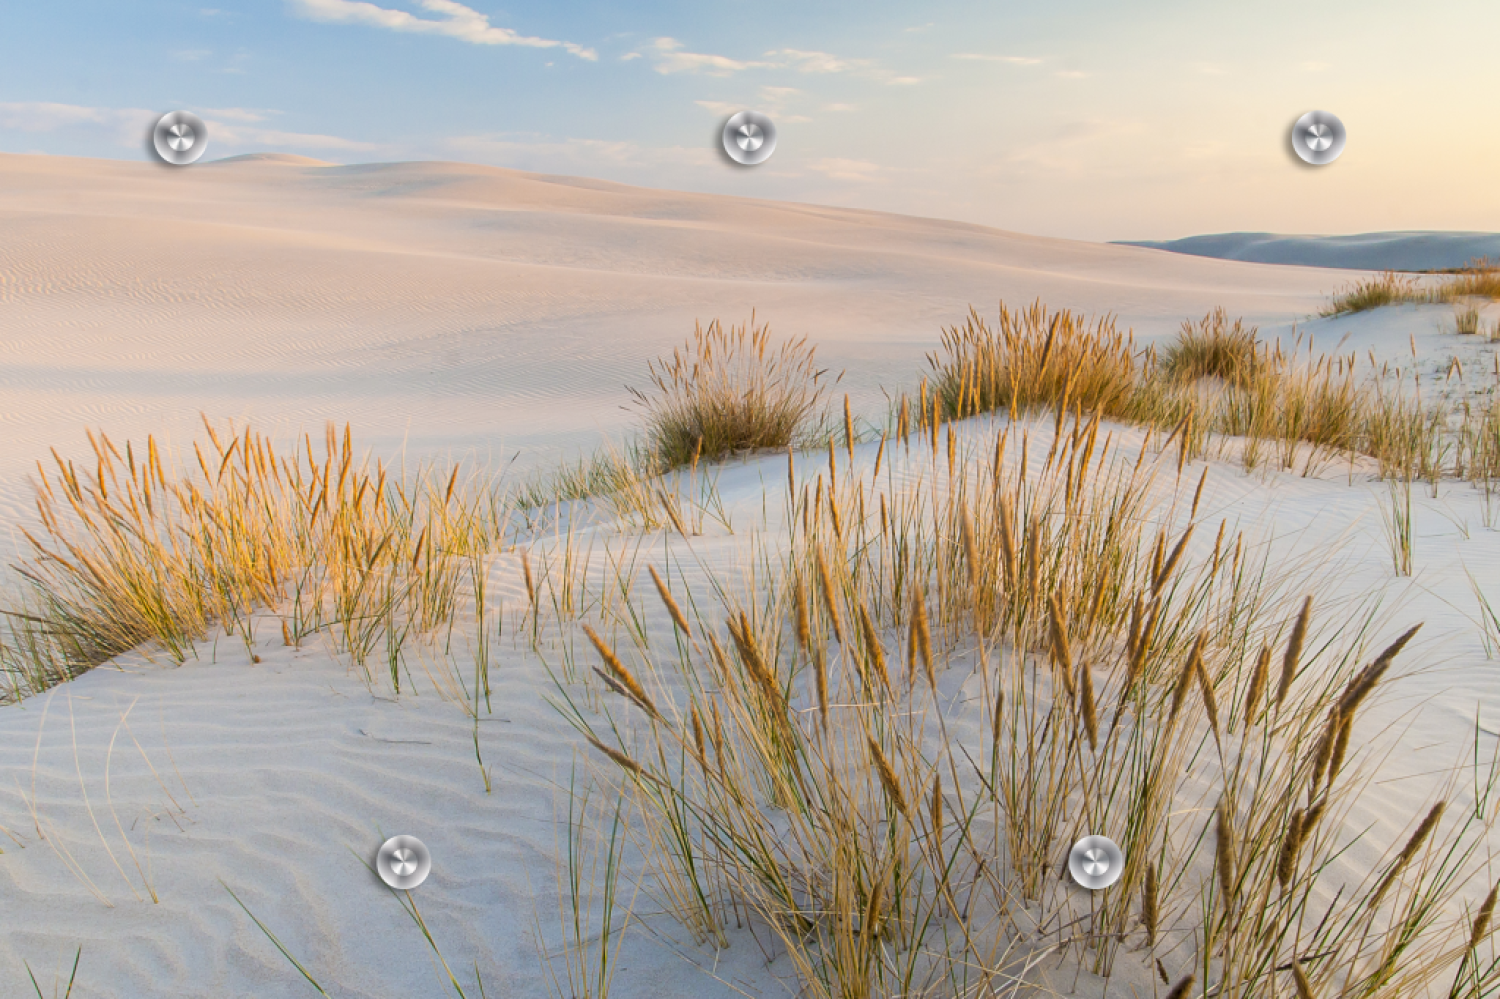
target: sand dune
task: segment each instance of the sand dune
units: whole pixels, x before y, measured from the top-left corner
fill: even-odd
[[[1500,258],[1500,234],[1479,232],[1405,231],[1333,236],[1285,235],[1266,233],[1230,233],[1196,236],[1166,241],[1126,241],[1119,244],[1165,250],[1178,253],[1242,261],[1320,267],[1418,271],[1458,268],[1477,258]]]
[[[867,416],[882,413],[881,391],[915,383],[943,325],[1003,300],[1112,312],[1148,340],[1220,304],[1276,336],[1310,332],[1322,346],[1390,354],[1416,347],[1430,371],[1454,354],[1485,371],[1492,349],[1442,333],[1444,310],[1412,306],[1349,319],[1306,321],[1350,272],[1246,263],[1013,234],[956,222],[653,190],[450,163],[335,166],[297,157],[253,154],[177,170],[143,164],[0,155],[0,529],[28,518],[28,473],[51,447],[81,458],[85,426],[104,427],[116,441],[157,433],[180,445],[197,432],[199,411],[289,434],[347,421],[377,451],[537,465],[630,427],[625,385],[644,382],[645,363],[689,335],[695,319],[742,320],[753,308],[781,334],[809,336]],[[493,714],[474,721],[433,685],[414,644],[411,683],[395,698],[316,638],[300,649],[283,647],[274,615],[260,620],[255,643],[211,634],[178,669],[130,655],[0,714],[0,992],[20,989],[28,962],[46,985],[82,946],[80,995],[307,995],[311,990],[225,891],[230,887],[337,996],[453,995],[413,924],[364,867],[384,835],[420,834],[436,857],[433,876],[415,897],[467,988],[479,967],[489,995],[546,996],[540,952],[558,946],[553,856],[558,784],[566,784],[579,739],[550,706],[548,668],[514,639],[526,596],[512,553],[486,562],[495,619]],[[1403,751],[1378,762],[1392,782],[1354,818],[1390,840],[1429,790],[1421,776],[1452,763],[1480,702],[1487,718],[1495,710],[1465,568],[1500,564],[1500,549],[1475,492],[1460,484],[1416,497],[1417,575],[1393,579],[1379,520],[1384,494],[1343,465],[1307,477],[1206,461],[1206,522],[1223,518],[1305,579],[1330,617],[1382,599],[1372,642],[1419,619],[1429,622],[1412,657],[1428,669],[1370,715],[1372,728],[1401,733]],[[683,542],[618,533],[607,521],[573,528],[578,546],[633,546],[734,578],[752,536],[777,545],[785,458],[731,464],[719,484],[737,529]],[[791,976],[743,936],[718,955],[672,950],[639,933],[623,953],[619,996],[783,994]],[[1049,986],[1099,996],[1104,985],[1068,971]],[[944,681],[956,713],[969,700],[958,668]],[[1143,447],[1140,430],[1114,427],[1111,436],[1126,452]],[[672,623],[652,604],[651,634],[670,646]],[[1116,978],[1148,995],[1149,967]],[[483,791],[475,747],[494,771],[494,793]],[[1045,455],[1052,422],[1040,420],[1030,445]],[[1195,535],[1193,558],[1212,547],[1212,528]],[[875,446],[863,445],[854,463],[871,466]],[[593,587],[603,593],[606,567],[595,562]]]
[[[989,314],[1000,299],[1114,312],[1146,336],[1220,304],[1270,326],[1308,315],[1343,278],[1335,272],[1260,267],[1009,233],[972,225],[851,210],[662,191],[452,163],[331,166],[280,155],[251,155],[179,169],[144,163],[0,155],[0,400],[0,532],[30,506],[21,480],[51,445],[77,454],[84,424],[105,427],[115,439],[189,435],[200,411],[289,430],[348,420],[381,450],[471,453],[500,461],[523,449],[523,464],[596,443],[600,433],[627,425],[625,383],[644,381],[644,363],[690,334],[695,319],[744,319],[753,308],[781,334],[809,336],[861,405],[878,405],[880,385],[913,384],[943,325],[960,319],[970,303]]]

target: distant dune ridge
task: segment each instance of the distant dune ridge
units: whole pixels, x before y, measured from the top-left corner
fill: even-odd
[[[1249,262],[1355,269],[1419,271],[1459,268],[1477,257],[1500,259],[1500,233],[1415,230],[1327,236],[1242,232],[1203,235],[1164,241],[1116,241],[1118,245],[1143,247],[1190,255]]]

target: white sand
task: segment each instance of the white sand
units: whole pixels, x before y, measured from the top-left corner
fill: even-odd
[[[742,318],[754,306],[781,334],[810,336],[871,416],[879,412],[877,385],[912,384],[942,325],[1001,298],[1116,311],[1142,334],[1158,335],[1220,303],[1277,330],[1313,312],[1347,273],[1219,261],[1009,234],[955,223],[663,192],[450,164],[331,167],[273,157],[175,170],[109,162],[0,156],[0,519],[24,519],[26,468],[52,445],[79,456],[85,425],[104,426],[117,441],[156,432],[188,440],[199,410],[291,431],[348,419],[363,443],[416,455],[474,452],[500,460],[524,446],[534,462],[629,426],[623,383],[640,383],[645,362],[690,333],[694,317]],[[545,996],[532,918],[543,920],[542,947],[557,946],[553,781],[566,782],[578,740],[547,704],[546,671],[510,639],[524,594],[511,556],[494,558],[489,599],[504,602],[507,637],[494,648],[492,715],[478,733],[495,791],[484,793],[467,717],[418,676],[417,695],[391,699],[316,642],[285,650],[274,622],[262,624],[255,665],[239,639],[207,641],[181,669],[144,663],[135,654],[0,714],[0,994],[23,994],[26,960],[46,986],[81,945],[80,996],[313,994],[228,895],[231,887],[335,996],[450,996],[417,929],[365,867],[384,835],[414,833],[433,850],[434,873],[415,899],[470,996],[476,963],[490,996]],[[1432,786],[1418,775],[1453,762],[1479,705],[1490,719],[1499,711],[1464,566],[1500,601],[1500,533],[1483,527],[1476,494],[1459,484],[1417,498],[1416,576],[1395,579],[1380,530],[1378,488],[1339,464],[1314,479],[1213,464],[1203,508],[1304,563],[1329,614],[1360,596],[1382,598],[1376,643],[1426,620],[1403,665],[1425,668],[1366,719],[1411,724],[1366,815],[1382,844],[1397,836]],[[1443,311],[1411,308],[1313,326],[1319,343],[1400,356],[1412,334],[1429,366],[1451,349],[1489,355],[1438,330]],[[738,994],[688,963],[716,958],[692,949],[679,956],[641,933],[628,939],[615,992],[623,997]],[[759,522],[764,494],[774,523],[786,465],[776,459],[731,466],[720,481],[740,532]],[[716,973],[750,995],[787,994],[750,939],[737,936]],[[737,541],[695,541],[709,565],[733,566]],[[666,542],[656,534],[643,542],[655,560]],[[605,524],[588,536],[624,544]],[[653,629],[671,627],[653,604]]]

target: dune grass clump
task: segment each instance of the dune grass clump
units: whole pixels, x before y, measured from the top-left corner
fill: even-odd
[[[826,371],[816,366],[813,347],[803,337],[772,346],[768,324],[756,325],[753,315],[748,323],[725,330],[718,320],[696,326],[693,337],[671,355],[648,365],[652,392],[629,389],[646,418],[646,447],[660,470],[682,467],[699,459],[715,461],[736,453],[769,448],[784,448],[798,441],[806,432],[826,389]]]
[[[924,433],[931,471],[919,459],[882,484],[852,469],[789,484],[791,551],[751,559],[764,570],[745,593],[696,602],[675,649],[615,648],[605,636],[646,612],[632,605],[588,634],[607,683],[586,699],[560,679],[558,704],[632,803],[644,891],[703,948],[726,947],[732,929],[747,927],[796,973],[799,994],[827,999],[1022,995],[1040,962],[1071,963],[1110,980],[1131,966],[1181,986],[1173,994],[1265,999],[1296,994],[1394,997],[1490,995],[1500,984],[1500,968],[1490,941],[1490,901],[1471,908],[1490,885],[1485,849],[1500,809],[1493,760],[1480,756],[1432,784],[1432,795],[1394,831],[1364,828],[1350,816],[1369,807],[1376,733],[1364,717],[1418,629],[1414,626],[1372,655],[1373,612],[1326,627],[1296,586],[1222,527],[1209,546],[1190,479],[1175,499],[1149,500],[1164,461],[1117,453],[1098,438],[1099,416],[1063,421],[1039,458],[1019,427],[957,447]],[[1065,875],[1068,846],[1088,831],[1111,835],[1127,856],[1123,877],[1105,893],[1078,892]],[[1353,848],[1377,855],[1367,868],[1340,862]]]
[[[1242,388],[1247,387],[1262,367],[1262,359],[1255,326],[1245,327],[1242,317],[1230,322],[1224,308],[1219,308],[1196,323],[1185,321],[1178,336],[1159,354],[1162,373],[1175,380],[1189,382],[1208,377]]]
[[[1389,305],[1408,303],[1448,303],[1477,298],[1500,301],[1500,263],[1486,258],[1476,258],[1455,272],[1446,272],[1442,280],[1435,285],[1424,287],[1415,275],[1387,271],[1377,276],[1358,280],[1346,288],[1336,292],[1331,301],[1319,314],[1325,318],[1364,311]]]
[[[1417,276],[1387,271],[1375,276],[1356,280],[1349,286],[1336,292],[1331,301],[1319,314],[1325,318],[1365,311],[1386,306],[1411,302],[1424,302],[1430,300],[1429,293],[1423,289]]]
[[[1500,261],[1495,261],[1488,258],[1479,258],[1473,260],[1445,283],[1441,290],[1448,300],[1471,297],[1500,300]]]
[[[1454,320],[1456,333],[1463,335],[1478,335],[1481,331],[1481,323],[1479,310],[1474,305],[1456,309]]]
[[[94,462],[78,464],[53,452],[54,470],[37,465],[38,536],[23,531],[30,550],[17,567],[21,592],[2,612],[6,630],[0,645],[0,698],[24,698],[148,642],[176,663],[193,654],[193,644],[217,626],[253,651],[257,610],[274,611],[281,619],[281,639],[290,646],[322,630],[368,674],[371,659],[383,658],[398,691],[403,644],[408,636],[431,631],[450,622],[466,562],[491,549],[505,532],[509,516],[501,495],[459,480],[459,469],[394,476],[382,463],[357,456],[347,425],[341,437],[330,423],[321,456],[308,436],[289,454],[280,454],[270,440],[247,427],[241,432],[216,430],[205,418],[208,448],[193,444],[194,468],[173,469],[152,437],[139,449],[90,432]]]
[[[1037,407],[1050,407],[1065,399],[1065,408],[1079,405],[1084,411],[1123,416],[1138,378],[1132,335],[1118,331],[1112,317],[1100,317],[1091,324],[1081,315],[1066,309],[1052,313],[1038,301],[1024,309],[1013,311],[1001,302],[997,328],[992,329],[972,308],[964,325],[947,328],[942,333],[941,352],[927,356],[933,372],[931,402],[927,398],[925,382],[917,416],[925,423],[964,418],[983,412],[1007,411],[1012,417]]]
[[[1496,475],[1491,439],[1500,401],[1500,361],[1495,369],[1496,388],[1455,409],[1440,400],[1423,403],[1419,382],[1395,371],[1394,386],[1386,367],[1363,368],[1354,355],[1303,354],[1301,337],[1289,353],[1280,343],[1258,344],[1255,329],[1219,310],[1184,326],[1161,350],[1133,351],[1130,333],[1120,333],[1107,318],[1088,323],[1068,312],[1051,313],[1039,304],[1015,313],[1002,304],[999,330],[992,330],[972,312],[966,325],[945,330],[942,351],[929,354],[930,384],[925,378],[916,397],[900,396],[890,422],[898,438],[918,429],[935,438],[944,421],[997,411],[1015,418],[1028,411],[1051,410],[1059,427],[1066,414],[1096,414],[1169,432],[1184,445],[1188,457],[1206,456],[1215,445],[1222,456],[1231,445],[1246,469],[1270,463],[1308,475],[1335,457],[1362,454],[1378,459],[1382,476],[1401,475],[1435,483],[1445,477],[1467,479],[1489,492]]]

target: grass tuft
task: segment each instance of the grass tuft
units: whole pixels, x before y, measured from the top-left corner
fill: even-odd
[[[769,325],[756,325],[753,315],[748,323],[725,330],[718,320],[696,327],[692,338],[667,357],[649,364],[650,392],[630,389],[645,417],[647,448],[661,470],[687,465],[698,459],[718,460],[740,452],[769,448],[784,448],[803,439],[826,389],[826,371],[816,366],[813,347],[803,338],[772,346]]]

